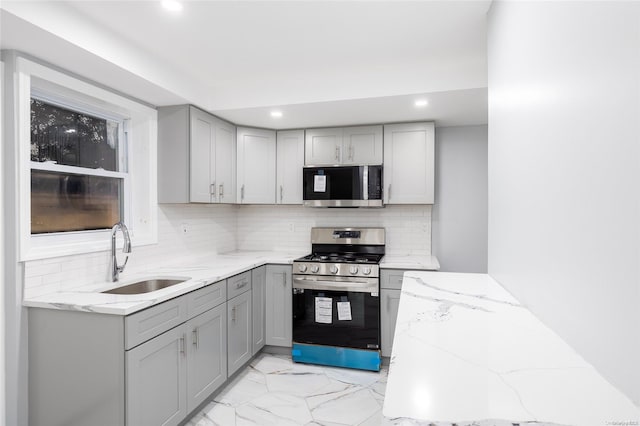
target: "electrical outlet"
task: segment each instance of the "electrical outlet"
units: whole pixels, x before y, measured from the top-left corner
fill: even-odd
[[[188,224],[184,223],[183,222],[180,226],[181,231],[184,235],[185,234],[189,232],[189,229]]]
[[[295,224],[293,223],[289,223],[288,225],[288,229],[291,233],[295,232]]]

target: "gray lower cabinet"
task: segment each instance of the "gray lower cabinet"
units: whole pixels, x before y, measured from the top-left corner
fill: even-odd
[[[228,328],[227,343],[228,365],[228,376],[230,376],[246,363],[252,356],[252,316],[251,301],[252,293],[250,290],[231,299],[227,303],[227,320]]]
[[[190,336],[187,352],[188,361],[187,366],[187,412],[191,412],[203,402],[219,387],[227,380],[227,355],[226,351],[227,335],[227,325],[226,304],[222,304],[190,320],[187,324],[187,335]]]
[[[292,267],[288,265],[267,265],[266,276],[266,344],[274,346],[292,347]]]
[[[381,351],[383,357],[391,357],[397,316],[403,277],[405,270],[393,269],[381,269],[380,278],[381,282],[380,285],[381,289],[380,293],[381,299]]]
[[[221,386],[265,344],[265,299],[267,295],[267,267],[261,267],[229,278],[127,316],[35,308],[29,308],[29,424],[35,426],[78,426],[91,425],[162,426],[178,425]],[[291,267],[276,266],[272,274],[279,289],[278,298],[288,296],[288,315],[279,312],[281,319],[288,318],[289,347],[291,328]],[[287,283],[289,290],[282,292]]]
[[[265,344],[265,340],[266,330],[265,326],[266,322],[265,307],[266,285],[266,265],[252,270],[252,320],[253,324],[252,331],[252,355],[255,355]]]
[[[381,298],[381,350],[382,356],[389,357],[391,356],[399,303],[401,290],[389,289],[382,288],[380,292]]]
[[[185,327],[181,326],[170,330],[151,340],[131,350],[126,352],[126,405],[127,409],[126,424],[143,426],[148,425],[177,425],[184,419],[187,414],[186,394],[187,378]]]
[[[177,425],[193,410],[215,391],[227,378],[226,353],[226,304],[224,303],[191,319],[181,326],[172,329],[126,352],[127,425]]]

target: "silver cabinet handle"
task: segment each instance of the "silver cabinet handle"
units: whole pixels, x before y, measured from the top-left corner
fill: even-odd
[[[338,161],[339,161],[339,148],[336,144],[335,151],[335,160]]]
[[[219,186],[219,190],[218,195],[219,193],[220,198],[222,198],[224,193],[224,188],[223,184],[220,184]]]
[[[283,286],[286,286],[287,282],[286,278],[286,276],[287,278],[286,273],[282,273],[283,280],[282,282]]]
[[[185,354],[185,340],[186,336],[184,333],[181,338],[179,340],[179,349],[180,353],[184,356]]]
[[[280,185],[280,200],[281,204],[283,200],[283,187],[284,186]]]
[[[391,199],[391,184],[389,184],[388,187],[387,196],[387,200],[390,201]]]
[[[198,337],[199,331],[197,327],[192,331],[192,335],[193,345],[195,345],[196,349],[198,348]]]
[[[245,189],[245,185],[243,184],[241,187],[241,200],[245,199],[244,198]]]
[[[236,320],[236,307],[235,305],[232,309],[232,321],[235,322]]]
[[[236,289],[239,289],[244,287],[248,284],[248,280],[243,280],[243,281],[236,284]]]
[[[215,188],[216,186],[214,181],[210,186],[210,195],[214,195],[215,197]]]

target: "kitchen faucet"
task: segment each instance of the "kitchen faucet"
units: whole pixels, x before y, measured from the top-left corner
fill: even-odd
[[[112,228],[111,233],[111,245],[112,267],[112,281],[114,282],[118,281],[119,273],[123,272],[128,260],[128,256],[125,257],[125,262],[120,267],[117,263],[116,252],[116,233],[119,228],[122,231],[124,239],[123,249],[123,253],[131,253],[131,242],[128,230],[125,224],[121,222],[117,222]]]

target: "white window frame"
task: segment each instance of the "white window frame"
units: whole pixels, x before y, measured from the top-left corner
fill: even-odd
[[[157,114],[156,110],[110,91],[21,57],[16,60],[17,103],[16,107],[19,150],[19,191],[20,233],[19,250],[22,261],[110,250],[110,230],[77,231],[42,234],[31,234],[31,205],[30,182],[32,169],[69,172],[90,175],[123,177],[123,219],[129,229],[133,246],[157,243],[157,189],[156,185]],[[119,140],[121,148],[119,162],[127,172],[115,172],[31,161],[31,142],[30,103],[32,97],[72,110],[121,122]]]

